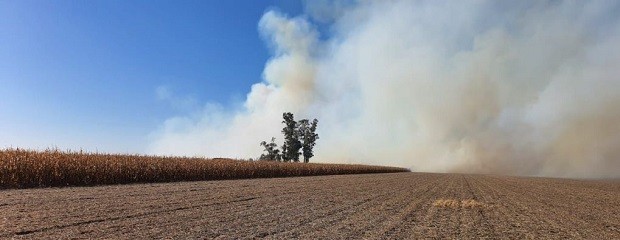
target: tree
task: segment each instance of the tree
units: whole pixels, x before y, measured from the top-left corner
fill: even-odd
[[[260,158],[258,159],[262,160],[277,161],[281,161],[281,157],[279,153],[280,149],[277,149],[277,145],[275,142],[275,137],[272,137],[271,141],[272,142],[268,143],[265,141],[263,141],[259,144],[265,148],[264,151],[268,153],[264,154],[261,154]]]
[[[284,143],[282,147],[282,151],[283,153],[282,157],[283,161],[288,162],[290,161],[299,162],[299,154],[300,156],[299,150],[303,147],[299,140],[299,136],[298,127],[296,122],[292,113],[286,111],[283,115],[283,122],[286,126],[281,130],[284,135]]]
[[[304,160],[304,163],[308,163],[310,159],[314,156],[313,151],[317,139],[319,139],[318,135],[316,132],[318,121],[316,118],[311,122],[307,119],[303,119],[298,122],[294,121],[294,115],[288,111],[283,114],[283,122],[286,126],[281,131],[284,136],[284,142],[281,148],[281,155],[275,140],[272,136],[271,142],[262,141],[259,145],[263,146],[266,153],[260,156],[259,160],[266,160],[290,162],[290,161],[299,162],[300,154],[301,149]]]
[[[317,139],[319,139],[318,135],[316,132],[318,121],[319,120],[315,119],[310,123],[308,119],[303,119],[299,121],[298,134],[303,142],[302,145],[302,154],[304,158],[304,163],[308,163],[310,158],[314,156],[313,151]]]

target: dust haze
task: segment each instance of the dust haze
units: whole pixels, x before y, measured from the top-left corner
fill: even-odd
[[[280,131],[282,112],[291,110],[297,118],[318,118],[320,139],[317,143],[314,161],[390,165],[410,168],[414,171],[488,173],[568,177],[620,177],[620,21],[620,1],[308,1],[304,15],[291,16],[276,10],[267,11],[258,23],[258,31],[274,55],[265,65],[262,81],[253,85],[244,102],[234,109],[210,103],[194,113],[170,118],[152,133],[149,153],[254,158],[261,154],[260,141],[276,136],[278,143],[282,142]]]

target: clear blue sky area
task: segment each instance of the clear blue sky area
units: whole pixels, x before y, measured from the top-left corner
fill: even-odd
[[[252,84],[261,81],[261,72],[271,53],[257,31],[258,20],[267,9],[275,8],[292,15],[299,14],[303,8],[301,2],[280,0],[266,1],[230,1],[226,0],[194,1],[126,1],[116,0],[94,1],[16,1],[0,1],[0,147],[34,147],[59,145],[66,146],[91,146],[102,145],[101,149],[134,151],[141,141],[163,121],[181,110],[158,98],[156,90],[163,86],[176,96],[194,99],[197,103],[216,102],[227,106],[243,99]],[[135,145],[115,141],[122,135],[125,140],[136,141]]]

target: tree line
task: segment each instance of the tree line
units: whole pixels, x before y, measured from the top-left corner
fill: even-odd
[[[259,157],[260,160],[291,162],[300,162],[300,155],[303,156],[304,163],[308,163],[310,159],[314,156],[313,149],[319,136],[316,132],[318,121],[317,119],[310,120],[306,119],[299,120],[298,122],[294,120],[294,115],[289,112],[283,113],[283,119],[282,123],[285,125],[281,132],[284,134],[284,142],[280,150],[275,142],[275,137],[271,137],[271,142],[262,141],[260,145],[264,147],[264,152],[266,152]]]

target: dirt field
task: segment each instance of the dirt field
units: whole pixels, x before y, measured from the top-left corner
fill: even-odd
[[[395,173],[382,174],[310,177],[127,185],[49,189],[8,190],[0,191],[0,238],[156,238],[160,237],[221,239],[238,238],[347,238],[351,239],[481,238],[563,238],[620,239],[620,181],[591,181],[451,174]]]

